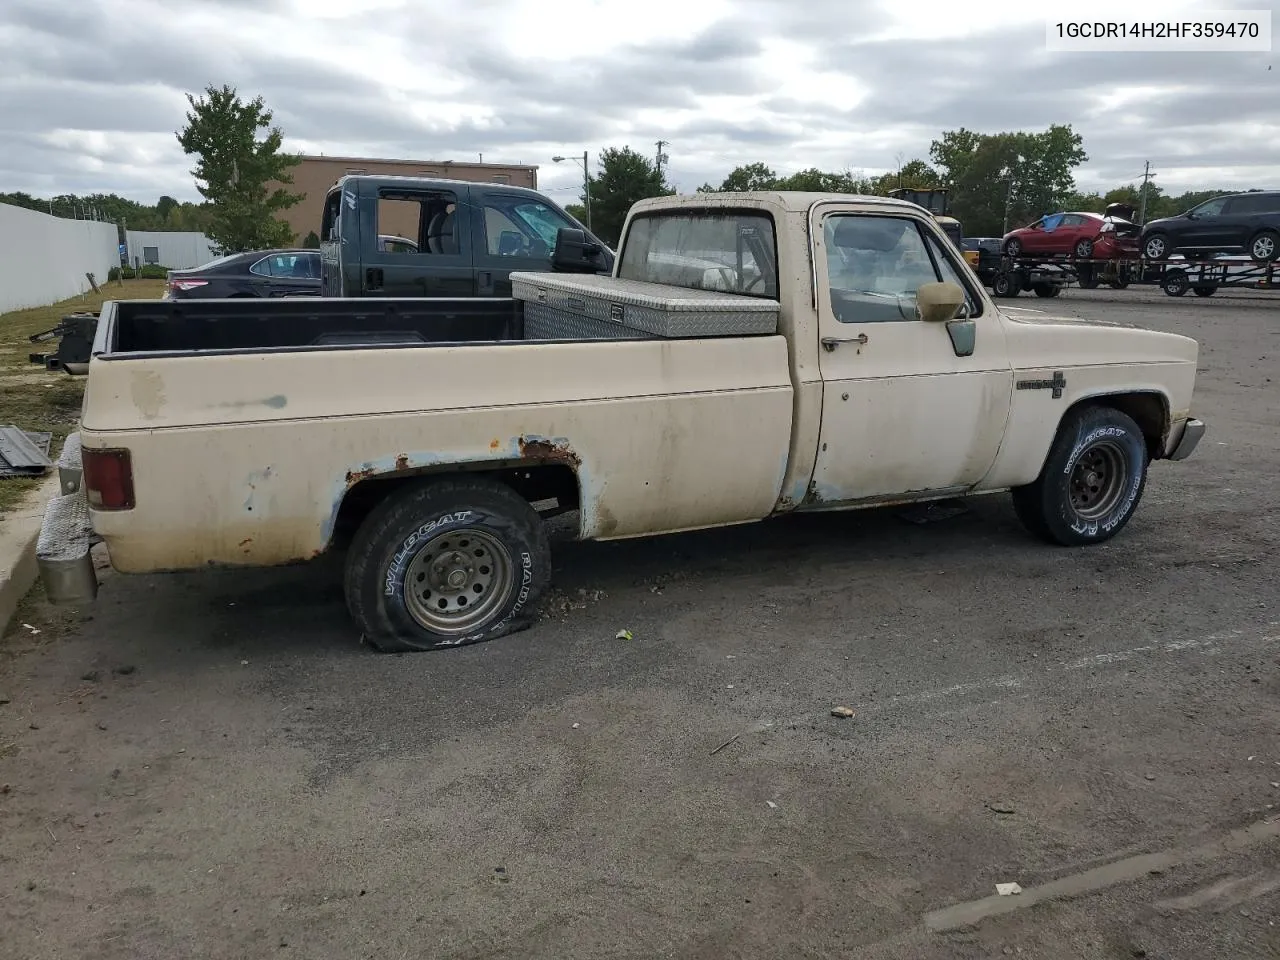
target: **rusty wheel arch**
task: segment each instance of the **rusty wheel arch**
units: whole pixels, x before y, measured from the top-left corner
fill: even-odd
[[[578,509],[581,502],[581,485],[578,475],[581,459],[567,443],[536,437],[519,439],[518,457],[495,460],[483,460],[450,464],[413,465],[406,454],[397,455],[393,472],[378,472],[372,468],[345,473],[346,488],[339,506],[327,549],[345,544],[368,513],[386,497],[408,485],[460,474],[484,476],[507,485],[531,504],[555,499],[556,507],[540,511],[545,518]]]
[[[1132,418],[1142,431],[1151,459],[1158,459],[1163,456],[1164,444],[1171,427],[1171,416],[1168,398],[1158,391],[1124,391],[1112,394],[1099,394],[1081,398],[1064,411],[1059,424],[1074,411],[1087,408],[1108,407],[1118,410]]]

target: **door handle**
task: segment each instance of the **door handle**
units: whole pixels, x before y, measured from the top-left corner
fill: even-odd
[[[864,332],[857,337],[843,338],[823,337],[820,342],[823,348],[828,352],[832,352],[841,343],[856,343],[860,345],[864,345],[870,340]]]
[[[379,268],[368,268],[366,271],[366,287],[371,290],[382,289],[383,271]]]

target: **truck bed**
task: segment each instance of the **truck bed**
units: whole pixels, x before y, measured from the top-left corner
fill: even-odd
[[[523,313],[520,302],[509,298],[403,299],[284,298],[169,301],[120,301],[108,304],[98,328],[94,354],[123,355],[260,352],[281,350],[372,347],[405,344],[421,345],[511,341],[524,339]]]

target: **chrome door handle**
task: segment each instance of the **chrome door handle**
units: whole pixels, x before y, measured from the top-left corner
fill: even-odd
[[[846,338],[838,338],[826,337],[821,339],[821,344],[828,352],[832,352],[839,343],[856,343],[860,345],[865,345],[869,339],[865,333],[863,333],[856,337]]]

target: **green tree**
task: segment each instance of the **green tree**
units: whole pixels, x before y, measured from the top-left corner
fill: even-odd
[[[875,195],[888,195],[890,191],[900,188],[918,189],[918,190],[939,188],[945,186],[938,171],[925,161],[918,159],[914,159],[904,164],[897,170],[890,171],[872,179],[870,192]]]
[[[232,86],[223,85],[220,89],[210,85],[199,99],[187,94],[191,109],[186,115],[187,125],[175,135],[186,154],[198,157],[192,172],[199,192],[212,206],[207,234],[223,251],[234,252],[285,245],[292,241],[292,230],[275,215],[302,200],[302,195],[287,192],[283,187],[270,188],[271,183],[292,184],[290,169],[300,161],[296,155],[281,153],[282,132],[271,124],[273,115],[260,96],[245,104]],[[258,130],[267,129],[266,137],[258,139]]]
[[[612,247],[617,245],[625,219],[632,205],[641,199],[674,194],[674,190],[670,188],[654,163],[628,146],[621,148],[605,148],[599,155],[599,173],[589,179],[593,232]]]
[[[319,249],[320,245],[320,239],[316,231],[312,230],[307,234],[302,243],[302,247],[310,249]]]
[[[720,192],[744,192],[765,191],[778,189],[779,179],[775,171],[763,163],[757,162],[735,168],[724,180],[718,190]]]
[[[1088,159],[1080,137],[1068,125],[1053,125],[1039,133],[1019,131],[985,135],[963,128],[946,132],[931,144],[930,155],[951,191],[951,208],[969,236],[1000,235],[1007,215],[1009,229],[1023,225],[1052,210],[1060,209],[1063,202],[1076,195],[1073,170]]]
[[[172,213],[178,208],[179,204],[174,198],[167,196],[161,196],[156,205],[156,213],[161,221],[168,221]]]

